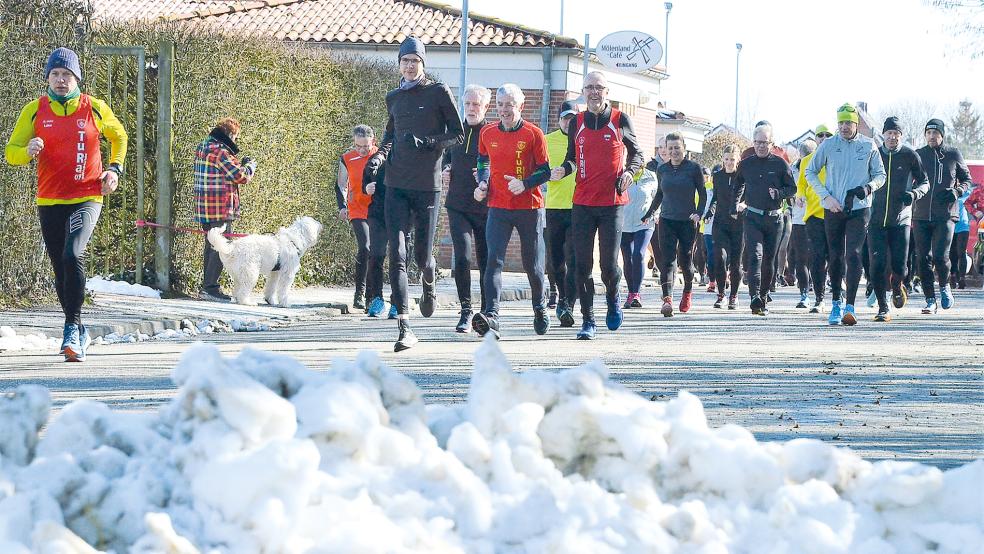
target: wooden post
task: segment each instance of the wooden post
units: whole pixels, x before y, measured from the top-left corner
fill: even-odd
[[[172,137],[173,105],[172,101],[173,87],[173,65],[175,44],[171,41],[163,40],[160,45],[158,60],[158,103],[156,164],[157,170],[157,215],[156,222],[161,225],[171,226],[173,217],[172,205],[174,192],[172,168],[173,160],[173,141]],[[170,268],[173,237],[171,230],[167,228],[156,228],[155,266],[156,282],[158,288],[165,292],[170,290]]]

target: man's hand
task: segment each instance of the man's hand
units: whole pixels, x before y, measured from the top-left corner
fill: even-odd
[[[746,208],[747,206],[748,205],[743,202],[738,202],[736,205],[736,210],[738,214],[742,213]]]
[[[363,173],[363,180],[366,182],[373,182],[376,180],[377,174],[384,162],[383,154],[378,152],[370,157],[366,164]]]
[[[508,175],[504,176],[507,181],[507,188],[513,195],[517,195],[522,194],[526,190],[526,186],[522,180],[518,179],[514,176]]]
[[[557,181],[563,179],[566,175],[566,171],[563,166],[559,166],[552,169],[550,179],[552,181]]]
[[[843,207],[837,199],[832,196],[828,196],[823,199],[821,203],[824,208],[834,213],[838,213],[843,211]]]
[[[257,162],[249,158],[244,158],[244,166],[248,171],[249,174],[252,175],[256,173],[257,167]],[[248,162],[245,161],[248,160]]]
[[[959,199],[960,194],[957,190],[952,188],[944,189],[937,192],[935,196],[937,200],[946,204],[951,204]]]
[[[779,190],[774,188],[768,188],[768,193],[771,199],[774,200],[779,200]]]
[[[911,206],[915,199],[915,193],[910,191],[904,194],[901,199],[904,206]]]
[[[848,191],[848,195],[852,195],[859,200],[864,200],[870,193],[870,186],[866,185],[862,185],[854,188]]]
[[[338,210],[338,216],[341,221],[347,221],[348,219],[348,210],[345,208],[343,208]]]
[[[30,140],[27,146],[27,152],[30,157],[34,158],[43,150],[44,146],[44,141],[39,137],[35,137]]]
[[[444,168],[441,175],[442,182],[442,186],[446,187],[449,186],[451,179],[451,170],[450,166]]]
[[[700,223],[701,217],[699,214],[691,214],[690,218],[689,219],[696,225]]]
[[[375,192],[376,187],[376,183],[374,182],[370,182],[365,185],[365,190],[367,195],[373,195]]]
[[[984,219],[984,212],[980,211],[976,211],[974,214],[976,219],[980,221],[983,217]]]
[[[483,181],[475,188],[474,193],[474,197],[477,202],[483,202],[487,196],[487,190],[488,186],[486,182]]]
[[[108,195],[115,192],[118,186],[119,176],[115,171],[104,171],[101,175],[101,195]]]
[[[805,207],[806,203],[806,201],[805,197],[795,197],[794,199],[794,203],[796,207],[801,208]]]
[[[629,171],[624,171],[616,183],[616,189],[619,194],[623,193],[634,181],[633,174]]]

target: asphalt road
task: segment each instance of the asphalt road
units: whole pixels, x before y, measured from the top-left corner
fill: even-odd
[[[946,469],[984,456],[984,291],[958,291],[956,308],[931,316],[921,316],[915,300],[888,324],[872,323],[873,310],[862,308],[859,324],[852,328],[826,326],[825,318],[792,308],[796,300],[790,288],[777,293],[771,316],[754,317],[745,308],[732,312],[712,309],[713,294],[697,292],[693,311],[667,319],[659,316],[652,289],[646,289],[647,308],[628,310],[623,328],[616,332],[601,330],[596,341],[574,341],[574,330],[555,327],[544,337],[534,335],[529,301],[504,302],[502,349],[517,370],[568,368],[599,357],[608,365],[614,380],[650,399],[665,400],[685,389],[701,397],[711,425],[737,424],[751,429],[760,440],[784,440],[808,436],[857,450],[868,459],[916,460]],[[334,357],[350,358],[363,348],[380,352],[383,360],[418,381],[429,402],[459,402],[466,396],[478,337],[454,334],[455,308],[443,308],[430,319],[415,317],[413,324],[421,343],[411,351],[392,353],[396,322],[350,315],[305,319],[266,332],[205,335],[202,339],[231,356],[248,347],[289,354],[316,370],[326,370]],[[0,353],[0,390],[26,383],[42,384],[51,390],[57,408],[75,399],[95,399],[121,410],[144,411],[156,409],[175,393],[168,374],[190,341],[154,342],[93,346],[86,364],[65,364],[53,352]]]

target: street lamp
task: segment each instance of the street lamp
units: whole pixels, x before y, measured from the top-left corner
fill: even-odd
[[[734,126],[736,133],[738,130],[738,106],[739,84],[739,67],[740,53],[742,49],[742,43],[736,43],[736,78],[735,101],[735,107]]]
[[[673,5],[672,2],[665,2],[664,6],[666,10],[665,31],[664,52],[664,68],[668,73],[668,32],[670,11],[671,11]]]

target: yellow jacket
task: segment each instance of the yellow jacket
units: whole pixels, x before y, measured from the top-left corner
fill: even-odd
[[[805,170],[813,156],[813,152],[801,159],[799,173],[797,181],[797,198],[806,198],[806,209],[803,218],[804,222],[812,217],[816,217],[820,219],[824,219],[824,211],[819,197],[812,187],[807,181],[805,177]],[[826,169],[822,168],[818,175],[821,182],[825,182],[826,178]]]
[[[27,151],[28,142],[35,137],[34,121],[39,105],[39,100],[33,100],[22,109],[5,148],[5,159],[12,166],[28,165],[32,160]],[[126,155],[128,137],[121,123],[105,102],[90,96],[95,123],[100,132],[110,143],[110,153],[109,164],[122,165]],[[52,99],[50,105],[55,115],[70,116],[78,109],[80,96],[63,104]],[[38,199],[38,205],[75,204],[87,201],[102,201],[102,196],[79,198],[62,200],[50,199]]]

